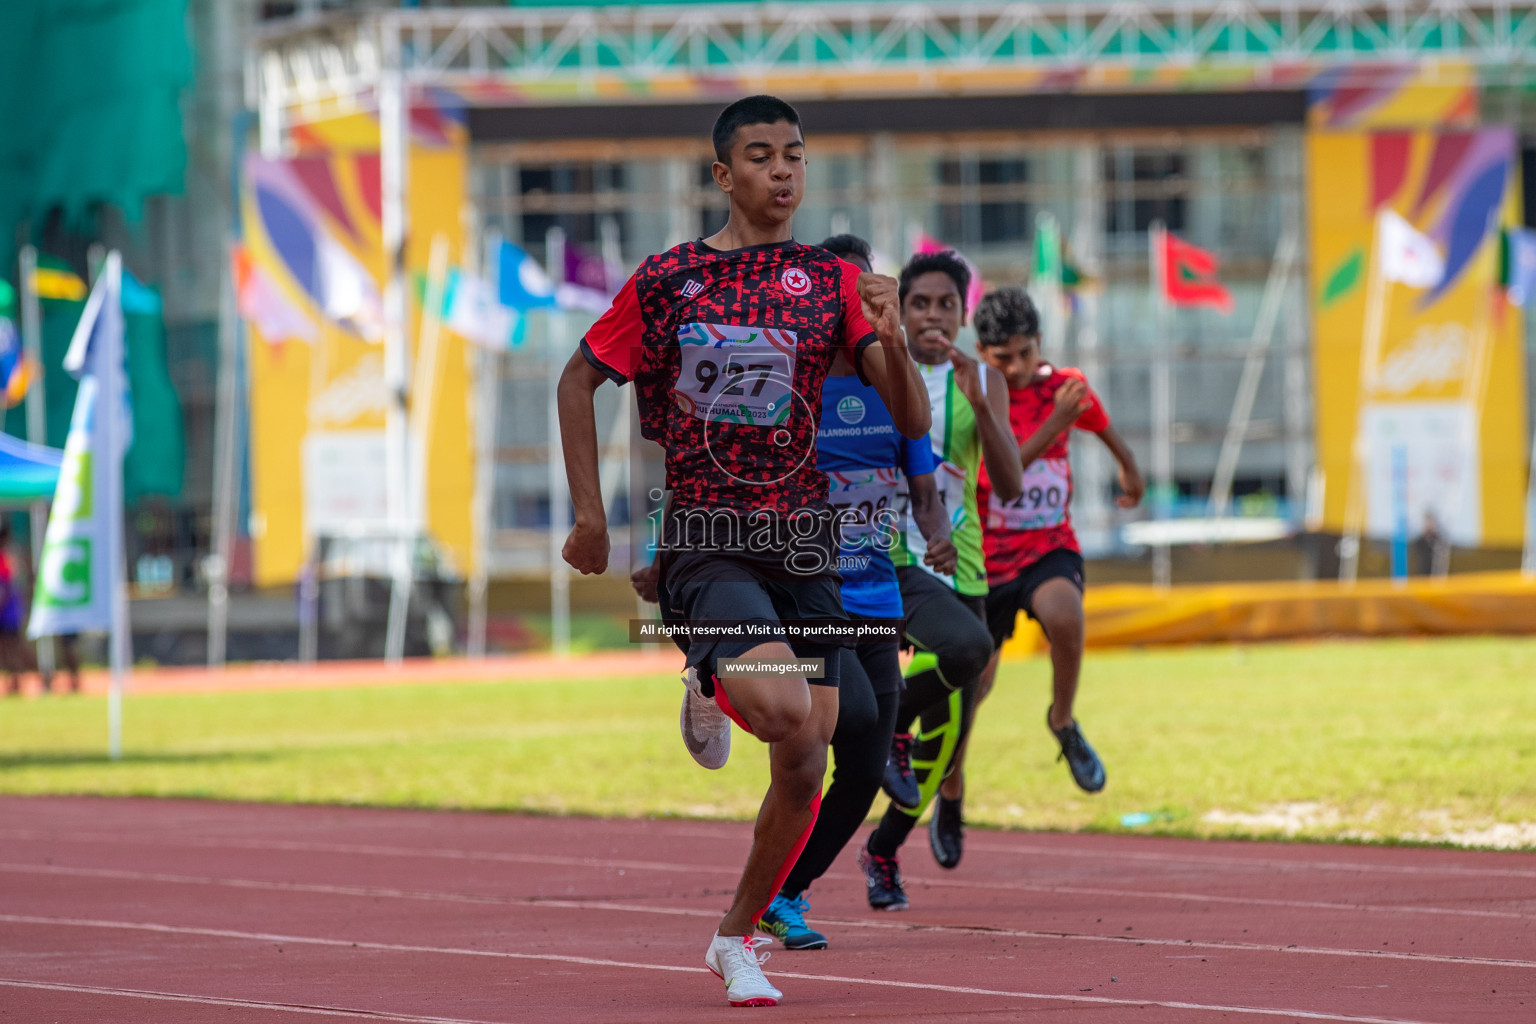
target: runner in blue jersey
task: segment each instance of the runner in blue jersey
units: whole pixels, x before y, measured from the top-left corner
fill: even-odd
[[[899,481],[907,477],[915,521],[927,540],[927,562],[939,572],[954,573],[957,559],[933,474],[936,464],[929,439],[909,440],[900,434],[876,389],[861,382],[845,359],[836,359],[822,389],[822,413],[817,438],[818,466],[828,475],[830,504],[839,511],[839,565],[843,606],[852,622],[891,626],[891,636],[864,640],[840,652],[840,704],[831,746],[836,759],[832,782],[823,797],[819,816],[803,851],[758,926],[791,950],[826,948],[827,937],[805,925],[806,889],[826,871],[863,822],[879,791],[892,736],[903,683],[898,658],[898,635],[903,606],[890,551],[902,524],[894,505]],[[829,237],[821,246],[862,270],[869,271],[869,245],[853,235]]]

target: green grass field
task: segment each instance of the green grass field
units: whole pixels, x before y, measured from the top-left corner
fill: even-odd
[[[1108,788],[1092,798],[1074,788],[1044,725],[1049,663],[1039,658],[1005,665],[994,694],[981,710],[970,763],[968,817],[975,825],[1119,831],[1123,815],[1142,812],[1153,819],[1135,831],[1187,835],[1293,835],[1305,838],[1440,841],[1536,848],[1536,640],[1473,638],[1089,652],[1078,717],[1108,766]],[[175,796],[243,800],[450,807],[602,815],[749,818],[766,782],[765,757],[756,742],[738,731],[731,765],[715,774],[693,766],[677,735],[678,682],[673,674],[654,677],[172,696],[130,696],[125,703],[125,759],[116,765],[105,758],[105,701],[74,697],[0,702],[0,792]]]

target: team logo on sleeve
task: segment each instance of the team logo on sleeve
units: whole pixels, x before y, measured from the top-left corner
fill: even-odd
[[[797,267],[790,267],[785,269],[781,275],[780,283],[785,292],[793,296],[802,297],[808,294],[812,288],[812,283],[810,277],[805,271]]]

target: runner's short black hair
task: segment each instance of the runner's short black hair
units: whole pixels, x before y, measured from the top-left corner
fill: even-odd
[[[954,282],[961,298],[961,309],[965,309],[966,297],[971,278],[970,268],[952,249],[939,252],[915,254],[900,271],[898,293],[900,303],[904,305],[912,283],[916,278],[928,273],[938,272],[948,275]]]
[[[863,260],[866,265],[872,265],[872,248],[867,241],[855,235],[846,233],[828,237],[818,246],[840,257],[855,256]]]
[[[717,161],[729,164],[731,146],[737,132],[742,127],[758,124],[773,124],[783,121],[801,127],[799,114],[792,105],[776,97],[768,95],[754,95],[737,100],[725,108],[717,118],[711,135]]]
[[[1022,288],[1008,287],[988,293],[979,302],[971,320],[982,346],[1000,346],[1006,344],[1010,338],[1019,335],[1038,337],[1040,333],[1040,317],[1036,306]]]

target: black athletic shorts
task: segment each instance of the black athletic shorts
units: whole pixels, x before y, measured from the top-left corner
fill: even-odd
[[[995,645],[998,649],[1014,634],[1018,610],[1022,610],[1032,619],[1036,619],[1032,607],[1032,596],[1044,582],[1054,578],[1065,578],[1083,592],[1085,583],[1084,562],[1080,553],[1063,548],[1056,548],[1025,568],[1014,578],[991,588],[986,599],[986,620]]]
[[[901,566],[896,569],[903,606],[904,623],[926,615],[925,609],[930,608],[934,602],[941,602],[941,608],[957,602],[975,615],[978,620],[986,622],[986,597],[979,595],[963,595],[932,574],[917,566]],[[907,630],[904,624],[903,633]]]
[[[665,544],[658,553],[658,595],[663,622],[670,624],[712,622],[755,623],[777,628],[784,620],[847,622],[834,560],[829,554],[826,571],[808,574],[786,569],[785,549],[745,550],[743,545],[723,542],[720,535],[729,534],[728,524],[705,537],[701,532],[715,527],[668,513]],[[710,640],[676,638],[688,665],[698,670],[707,693],[712,692],[717,659],[739,657],[766,642],[787,642],[797,658],[824,658],[825,677],[806,680],[813,685],[838,686],[839,649],[850,644],[797,639],[772,630],[749,637]],[[802,552],[807,549],[807,538],[796,537],[793,544]],[[833,552],[829,531],[825,539],[826,551]]]

